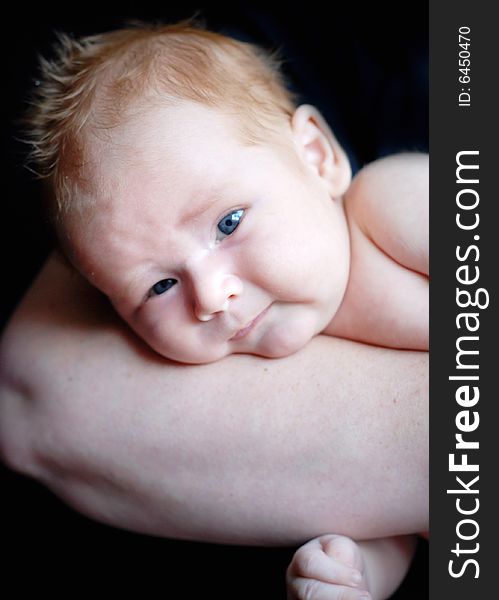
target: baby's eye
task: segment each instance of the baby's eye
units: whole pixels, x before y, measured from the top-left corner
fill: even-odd
[[[238,226],[244,214],[244,210],[240,209],[227,214],[221,219],[217,225],[217,240],[219,241],[232,234]]]
[[[158,281],[150,290],[149,295],[154,296],[161,295],[167,291],[177,283],[177,280],[172,278],[168,278]]]

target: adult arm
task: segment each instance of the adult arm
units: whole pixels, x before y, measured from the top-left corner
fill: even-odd
[[[13,468],[38,479],[76,509],[100,521],[140,532],[185,539],[252,544],[296,544],[330,530],[359,538],[393,535],[426,529],[428,516],[427,411],[427,353],[386,350],[321,335],[295,355],[277,361],[239,354],[208,365],[194,366],[174,364],[151,352],[117,318],[102,297],[53,254],[16,311],[3,335],[1,348],[0,445],[4,461]]]

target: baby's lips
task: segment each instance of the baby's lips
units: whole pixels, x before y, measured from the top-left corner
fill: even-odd
[[[236,341],[246,336],[263,318],[270,308],[270,305],[269,305],[245,326],[241,329],[236,332],[228,341]]]

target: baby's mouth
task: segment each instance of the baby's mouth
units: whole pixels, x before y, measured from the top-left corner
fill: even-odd
[[[258,324],[264,317],[270,308],[270,305],[269,305],[244,327],[235,333],[228,341],[236,341],[241,339],[247,336]]]

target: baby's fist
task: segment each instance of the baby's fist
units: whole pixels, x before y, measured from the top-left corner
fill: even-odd
[[[367,590],[362,554],[357,544],[348,537],[337,535],[324,535],[310,541],[297,550],[287,571],[286,577],[288,596],[288,600],[372,600]]]

